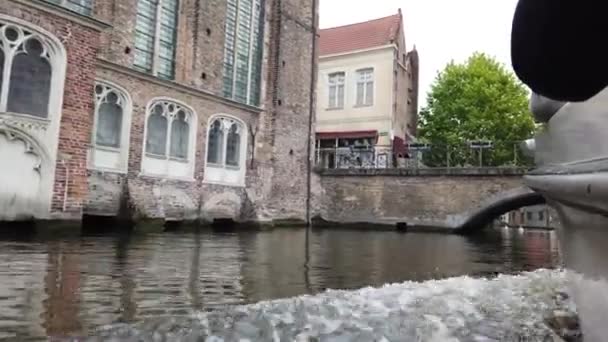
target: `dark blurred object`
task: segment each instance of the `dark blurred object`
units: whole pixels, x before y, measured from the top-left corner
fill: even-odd
[[[552,100],[536,93],[531,93],[530,106],[531,111],[534,115],[536,122],[541,122],[545,123],[549,121],[567,102]]]
[[[564,101],[585,101],[608,86],[608,50],[605,46],[605,41],[608,31],[608,21],[606,17],[608,10],[608,2],[601,0],[519,0],[513,23],[511,49],[513,67],[518,77],[536,93],[555,100]]]

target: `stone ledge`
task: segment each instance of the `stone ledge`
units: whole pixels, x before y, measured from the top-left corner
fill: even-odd
[[[265,108],[253,106],[235,101],[202,89],[195,88],[185,84],[170,80],[165,80],[147,73],[141,72],[132,68],[112,62],[101,57],[97,57],[97,64],[98,67],[108,71],[115,72],[135,78],[157,86],[166,87],[195,97],[218,102],[236,109],[243,110],[253,114],[259,114],[265,110]]]
[[[429,177],[452,176],[522,176],[528,173],[528,168],[512,167],[493,167],[489,168],[439,168],[417,169],[401,169],[397,168],[391,169],[316,169],[315,171],[322,176],[339,177],[366,176],[386,176],[415,177],[422,176]]]

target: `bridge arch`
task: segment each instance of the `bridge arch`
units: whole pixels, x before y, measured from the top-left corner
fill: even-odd
[[[499,194],[482,202],[479,206],[467,212],[460,215],[460,223],[455,226],[456,232],[463,234],[471,234],[484,228],[494,220],[500,216],[514,210],[524,207],[536,205],[545,204],[546,200],[543,196],[527,187],[519,187]]]

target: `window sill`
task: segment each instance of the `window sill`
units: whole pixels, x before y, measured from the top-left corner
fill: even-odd
[[[140,172],[139,175],[141,177],[158,179],[162,180],[166,180],[179,181],[192,183],[196,182],[196,179],[192,177],[180,177],[168,175],[160,174],[155,174]]]
[[[168,157],[163,155],[159,155],[150,153],[146,153],[145,156],[145,157],[158,160],[169,161],[177,162],[185,164],[187,164],[190,162],[188,161],[190,160],[176,157]]]
[[[48,124],[52,121],[50,119],[46,118],[39,117],[34,115],[21,113],[11,112],[0,112],[0,116],[5,116],[15,118],[24,119],[28,121],[34,122],[42,124]]]
[[[180,163],[187,164],[189,163],[188,159],[175,157],[169,157],[168,160],[171,161],[178,162]]]
[[[120,169],[104,168],[92,166],[88,166],[87,169],[90,171],[92,171],[104,173],[111,173],[125,175],[128,173],[127,170],[123,169]]]
[[[333,111],[344,110],[344,107],[330,107],[326,108],[326,111]]]
[[[162,160],[168,160],[168,158],[164,155],[160,155],[146,152],[145,155],[145,157],[153,159]]]
[[[373,104],[359,104],[352,107],[355,108],[363,108],[372,107],[375,105]]]
[[[0,112],[0,122],[4,122],[10,125],[14,125],[23,128],[31,129],[40,130],[46,131],[51,124],[51,120],[46,118],[42,118],[27,114],[22,114],[10,112]]]
[[[119,153],[121,152],[121,148],[119,147],[113,147],[100,145],[96,145],[92,147],[94,148],[94,149],[107,152],[112,152]]]
[[[241,169],[241,167],[239,166],[225,165],[213,163],[207,163],[206,167],[210,168],[219,169],[227,169],[233,171],[240,171]]]
[[[203,184],[216,185],[224,186],[228,187],[241,188],[245,188],[247,184],[243,183],[231,183],[215,181],[203,180]]]

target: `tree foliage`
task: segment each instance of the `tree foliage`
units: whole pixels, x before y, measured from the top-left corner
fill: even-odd
[[[446,154],[451,153],[450,158],[452,165],[476,164],[478,158],[475,151],[466,150],[469,142],[482,140],[494,142],[494,148],[488,152],[484,165],[502,165],[513,163],[515,150],[514,143],[531,137],[535,129],[534,122],[529,112],[527,90],[505,66],[483,53],[475,53],[462,64],[450,63],[437,76],[428,95],[427,106],[421,110],[419,137],[433,146],[433,153],[428,153],[425,162],[431,166],[445,166],[447,162]],[[520,164],[529,162],[521,158],[516,162]],[[451,145],[450,152],[446,147]]]

